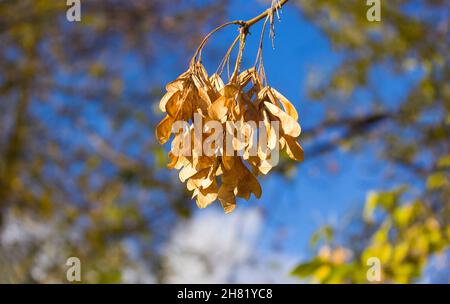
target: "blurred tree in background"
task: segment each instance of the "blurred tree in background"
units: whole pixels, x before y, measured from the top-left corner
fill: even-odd
[[[144,0],[121,1],[110,0],[82,1],[82,22],[69,23],[66,19],[66,1],[40,0],[0,0],[0,227],[6,227],[0,250],[0,282],[60,282],[65,269],[65,259],[72,254],[89,263],[85,282],[120,282],[122,269],[137,267],[133,261],[141,260],[157,274],[159,265],[154,248],[167,233],[177,217],[190,215],[188,199],[176,181],[156,174],[159,164],[165,161],[163,151],[154,139],[153,130],[156,121],[150,105],[160,97],[159,83],[150,88],[151,75],[141,80],[145,85],[132,85],[140,82],[125,74],[128,63],[141,66],[144,71],[139,76],[147,75],[161,49],[171,47],[172,61],[197,44],[205,29],[222,22],[225,1],[215,1],[196,6],[190,1]],[[139,256],[129,260],[124,240],[133,238],[142,245]]]
[[[365,209],[355,232],[349,228],[333,234],[333,227],[323,227],[313,236],[312,243],[317,250],[317,257],[300,265],[293,271],[295,275],[318,282],[341,283],[366,283],[367,262],[370,257],[378,257],[381,263],[383,282],[413,282],[421,277],[423,268],[433,255],[441,253],[449,246],[450,234],[450,96],[448,56],[449,21],[447,1],[382,1],[382,22],[368,22],[366,18],[366,1],[353,0],[313,1],[301,0],[297,2],[303,15],[320,28],[330,39],[335,49],[344,55],[344,59],[326,80],[310,90],[311,97],[325,102],[329,116],[308,134],[311,138],[334,129],[340,131],[340,136],[313,149],[313,153],[320,154],[342,146],[356,152],[369,148],[374,150],[383,159],[392,164],[395,172],[405,169],[409,174],[407,179],[404,174],[390,174],[389,180],[392,190],[368,193]],[[383,93],[390,78],[409,79],[411,75],[418,75],[418,80],[402,99],[388,105],[383,102]],[[367,113],[363,115],[352,113],[352,108],[356,108],[355,96],[362,91],[366,93]]]
[[[198,44],[205,32],[224,22],[227,1],[204,1],[198,6],[195,1],[170,0],[92,0],[82,2],[82,22],[70,24],[66,19],[66,1],[38,0],[2,0],[0,6],[0,229],[4,230],[0,248],[0,282],[60,282],[67,256],[78,256],[87,270],[82,282],[166,281],[157,247],[167,236],[177,219],[190,216],[192,206],[177,179],[172,180],[166,170],[157,170],[166,162],[164,150],[155,142],[153,131],[158,118],[150,109],[161,96],[160,81],[154,67],[164,68],[165,61],[178,61],[186,67],[185,56]],[[317,256],[293,270],[293,274],[320,282],[366,282],[367,257],[379,257],[382,264],[382,279],[387,282],[410,282],[418,279],[429,258],[449,246],[450,97],[448,59],[448,5],[444,0],[382,1],[382,21],[374,24],[367,21],[365,0],[291,0],[285,9],[299,8],[300,13],[323,31],[343,60],[327,79],[310,87],[311,98],[323,102],[328,114],[302,137],[311,147],[304,152],[306,161],[342,147],[356,154],[370,148],[394,168],[389,177],[392,188],[369,193],[364,212],[351,229],[323,226],[311,240]],[[383,102],[383,82],[390,78],[405,79],[411,75],[419,79],[405,97],[393,104]],[[363,115],[355,110],[361,100],[354,97],[362,92],[365,97]],[[141,270],[141,264],[148,266],[157,277],[147,277]],[[139,70],[138,76],[128,74],[130,64]],[[129,280],[123,275],[128,268],[135,276]],[[331,132],[340,134],[329,140]],[[286,162],[285,169],[296,164]]]

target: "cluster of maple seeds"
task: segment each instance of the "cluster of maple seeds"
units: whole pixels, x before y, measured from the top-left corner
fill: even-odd
[[[179,170],[179,179],[187,184],[187,189],[193,192],[192,197],[196,199],[198,207],[205,208],[218,199],[226,213],[232,212],[236,206],[236,198],[240,197],[248,200],[252,194],[259,199],[262,192],[257,176],[266,174],[272,169],[274,162],[271,161],[273,154],[279,152],[278,147],[285,151],[290,158],[297,161],[303,161],[303,151],[297,140],[301,132],[296,109],[284,96],[275,89],[263,84],[263,74],[254,67],[238,74],[242,46],[239,52],[235,70],[226,85],[218,73],[209,76],[201,62],[194,57],[188,70],[166,86],[167,92],[160,101],[160,110],[167,113],[156,129],[157,140],[162,144],[168,142],[173,132],[174,136],[169,154],[170,162],[167,167]],[[201,115],[203,124],[209,121],[221,122],[226,133],[226,122],[243,123],[249,122],[264,123],[266,135],[263,137],[266,142],[261,145],[261,132],[251,128],[245,129],[245,135],[242,141],[233,140],[233,151],[225,151],[227,146],[223,141],[221,145],[210,147],[218,153],[208,156],[201,153],[189,142],[190,153],[180,153],[179,149],[184,149],[187,138],[195,138],[194,129],[194,114]],[[177,121],[183,121],[189,124],[189,128],[172,131],[172,126]],[[250,153],[254,147],[254,137],[259,137],[257,153]],[[279,123],[279,129],[272,126],[275,121]],[[200,138],[204,140],[208,133],[203,133]],[[202,124],[202,131],[209,131],[204,129]],[[245,40],[241,38],[241,44]]]

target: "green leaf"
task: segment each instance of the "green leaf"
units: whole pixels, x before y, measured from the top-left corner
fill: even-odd
[[[430,175],[427,180],[427,188],[431,190],[433,190],[441,188],[445,186],[447,182],[447,178],[445,174],[442,172],[438,172]]]
[[[379,195],[378,193],[374,191],[370,191],[367,196],[365,205],[363,213],[364,220],[367,222],[373,222],[373,214],[378,204],[379,200]]]
[[[311,276],[317,268],[324,264],[319,258],[316,258],[308,262],[298,265],[291,273],[292,275],[304,278]]]
[[[400,227],[405,227],[411,220],[414,214],[414,209],[413,205],[405,205],[398,208],[394,211],[393,217],[396,224]]]
[[[332,240],[333,239],[334,231],[332,227],[328,225],[325,225],[313,233],[312,237],[311,235],[310,244],[313,248],[314,247],[318,244],[319,241],[324,240],[328,242]]]
[[[440,168],[446,168],[450,167],[450,155],[449,155],[442,157],[438,160],[437,167]]]

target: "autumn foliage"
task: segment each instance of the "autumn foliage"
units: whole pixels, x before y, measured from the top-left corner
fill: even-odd
[[[259,199],[263,192],[256,176],[267,174],[276,163],[272,161],[275,154],[279,152],[278,148],[285,151],[290,158],[297,161],[303,161],[303,150],[297,140],[302,130],[298,122],[298,114],[291,102],[275,89],[267,85],[267,81],[264,72],[261,49],[258,53],[256,65],[240,73],[240,63],[247,33],[245,25],[240,28],[240,33],[222,62],[228,61],[231,50],[239,39],[239,49],[234,70],[226,84],[221,77],[221,71],[209,75],[201,62],[201,51],[210,35],[202,42],[192,60],[188,70],[166,86],[166,93],[160,101],[160,110],[167,114],[156,128],[156,137],[161,144],[166,143],[173,133],[174,137],[169,155],[170,161],[168,168],[180,170],[179,177],[182,182],[186,182],[188,190],[193,192],[192,197],[196,198],[197,206],[203,209],[218,199],[227,214],[236,208],[236,198],[240,197],[248,200],[252,194]],[[221,138],[221,144],[211,148],[216,151],[215,155],[205,156],[190,141],[195,137],[194,114],[200,114],[203,122],[201,139],[202,147],[208,136],[208,130],[203,125],[209,121],[216,121],[223,125],[223,133],[230,132],[228,122],[245,124],[252,122],[261,123],[264,127],[264,136],[262,131],[251,128],[242,128],[244,135],[242,140],[233,140],[232,151],[225,151],[228,147],[225,142],[225,134]],[[188,128],[173,131],[174,122],[181,120],[190,124]],[[186,148],[185,141],[189,141],[189,153],[181,154],[179,148]],[[258,138],[258,148],[254,146],[254,138]],[[279,130],[273,126],[273,122],[277,122]],[[268,16],[265,24],[274,17]],[[258,153],[250,152],[256,148]]]

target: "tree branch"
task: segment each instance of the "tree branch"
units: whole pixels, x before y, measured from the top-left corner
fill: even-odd
[[[246,21],[240,20],[236,20],[227,22],[221,25],[209,32],[201,42],[199,46],[195,52],[191,62],[192,65],[197,59],[197,55],[198,57],[201,51],[208,41],[213,34],[226,27],[232,25],[239,25],[243,29],[245,34],[247,34],[249,28],[264,18],[272,14],[277,10],[281,8],[282,6],[288,2],[288,0],[281,0],[278,5],[271,7],[259,15],[251,19]]]
[[[273,14],[273,12],[279,9],[285,4],[289,1],[287,0],[281,0],[278,5],[275,6],[268,9],[259,15],[247,21],[241,22],[241,24],[244,28],[248,28],[252,26],[261,20],[267,17],[268,15]]]

